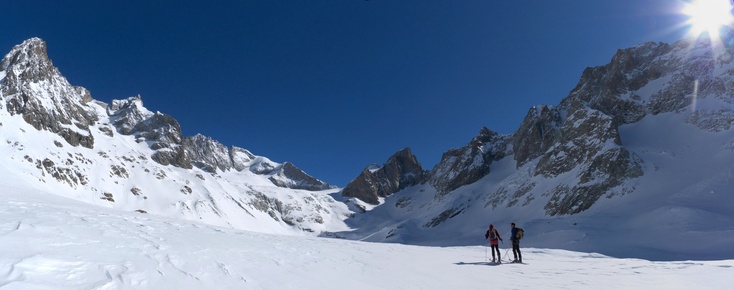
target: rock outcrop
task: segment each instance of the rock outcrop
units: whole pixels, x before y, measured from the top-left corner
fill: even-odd
[[[172,116],[158,112],[153,113],[145,108],[142,103],[140,96],[129,98],[125,100],[115,100],[107,107],[107,112],[113,125],[117,128],[118,132],[124,135],[135,135],[137,142],[146,142],[155,153],[150,158],[163,165],[171,165],[186,169],[192,168],[191,161],[186,152],[183,142],[182,130],[179,123]]]
[[[465,146],[461,148],[452,149],[444,153],[439,163],[432,169],[428,175],[428,182],[437,189],[439,197],[462,186],[475,182],[490,173],[490,164],[494,161],[504,158],[507,154],[508,139],[501,135],[484,127],[480,130],[479,134],[475,137]]]
[[[379,198],[388,196],[409,186],[415,185],[423,181],[425,173],[421,165],[408,147],[399,151],[392,156],[380,167],[369,166],[363,170],[359,176],[348,184],[342,191],[342,195],[349,197],[354,197],[370,204],[379,204]]]
[[[227,171],[233,168],[233,161],[230,153],[227,147],[214,139],[199,134],[189,137],[185,137],[183,140],[183,144],[187,154],[191,160],[193,165],[201,169],[210,173],[215,173],[217,170],[222,171]]]

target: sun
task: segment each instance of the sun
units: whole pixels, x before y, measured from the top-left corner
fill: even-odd
[[[729,0],[693,0],[692,2],[685,4],[683,13],[689,17],[687,22],[691,27],[690,32],[694,35],[699,35],[703,33],[708,33],[710,37],[718,37],[721,27],[734,23],[734,17],[732,14],[732,9],[734,8]]]

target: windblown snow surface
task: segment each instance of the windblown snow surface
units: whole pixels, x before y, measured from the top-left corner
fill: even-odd
[[[0,216],[0,289],[346,289],[588,289],[730,289],[734,283],[734,260],[657,262],[638,259],[618,259],[599,254],[537,248],[523,248],[525,264],[493,264],[488,262],[486,248],[482,246],[448,247],[415,246],[260,233],[226,228],[185,220],[117,210],[83,203],[29,187],[13,181],[14,172],[0,169]],[[502,246],[503,259],[508,260],[507,244]]]

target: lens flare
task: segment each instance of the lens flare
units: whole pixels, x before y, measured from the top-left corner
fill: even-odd
[[[694,82],[694,87],[692,97],[692,113],[695,114],[696,114],[697,96],[698,92],[699,82],[700,81],[696,80]]]
[[[690,33],[697,36],[703,33],[708,33],[710,37],[718,37],[720,29],[724,26],[734,23],[734,17],[732,14],[732,9],[734,8],[729,0],[694,0],[691,2],[686,4],[682,12],[689,17],[687,22],[690,26]]]

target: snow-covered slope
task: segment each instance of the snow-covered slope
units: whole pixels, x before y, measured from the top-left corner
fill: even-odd
[[[0,186],[0,234],[0,288],[5,289],[346,289],[590,289],[726,289],[734,285],[734,260],[714,261],[655,262],[637,259],[619,259],[596,254],[537,248],[524,248],[525,264],[494,264],[487,262],[486,248],[479,246],[455,247],[425,247],[265,234],[219,227],[201,223],[94,206],[16,184],[14,180],[1,180]],[[0,169],[0,175],[13,174]]]

